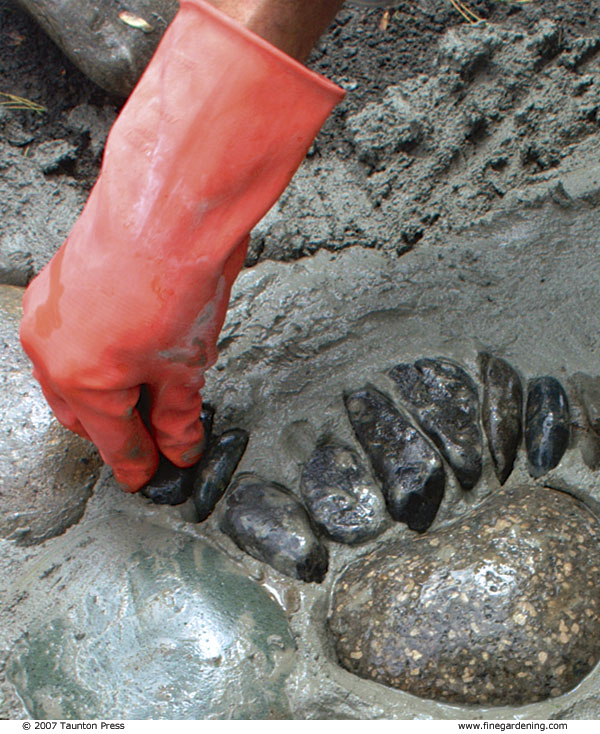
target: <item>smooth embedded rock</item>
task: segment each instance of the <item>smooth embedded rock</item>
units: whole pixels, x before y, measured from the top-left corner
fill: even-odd
[[[558,696],[576,686],[600,658],[600,521],[587,507],[567,494],[539,488],[518,488],[496,492],[472,514],[439,531],[388,543],[348,567],[336,582],[330,624],[340,664],[356,674],[419,696],[456,704],[519,705]]]
[[[264,590],[240,571],[223,554],[203,540],[164,529],[115,512],[97,523],[76,529],[51,546],[45,556],[36,559],[11,593],[31,598],[26,634],[16,643],[5,669],[32,719],[246,719],[285,718],[290,716],[284,682],[293,664],[295,646],[283,611]]]
[[[198,518],[198,522],[202,522],[210,515],[230,484],[231,479],[245,451],[248,441],[248,433],[242,429],[230,429],[209,443],[207,450],[201,460],[193,484],[192,495]]]
[[[572,427],[577,445],[580,451],[582,459],[586,465],[594,471],[600,468],[600,377],[594,377],[578,371],[569,380],[569,385],[573,392],[575,399],[575,406],[571,405],[572,419]]]
[[[428,442],[396,408],[388,397],[371,386],[360,391],[344,395],[347,412],[356,436],[369,457],[375,473],[381,482],[389,513],[395,520],[406,523],[413,530],[424,531],[432,524],[444,495],[445,475],[442,461],[436,450]]]
[[[546,376],[529,381],[525,423],[525,438],[530,474],[534,477],[540,477],[558,465],[568,445],[570,433],[570,416],[567,396],[562,386],[555,378]]]
[[[512,366],[502,359],[486,353],[481,353],[479,357],[481,376],[483,386],[482,421],[489,445],[495,472],[501,484],[505,483],[512,470],[522,436],[523,390],[520,378]]]
[[[306,581],[320,583],[326,575],[328,566],[328,554],[314,534],[309,518],[303,506],[289,490],[281,485],[267,481],[255,475],[246,473],[240,475],[234,483],[225,499],[226,506],[220,522],[221,530],[232,538],[241,549],[286,575]]]
[[[199,463],[187,468],[179,468],[161,454],[158,469],[152,478],[141,490],[141,494],[157,504],[177,505],[186,502],[192,494],[196,477],[200,469]],[[204,437],[205,445],[210,441],[214,416],[214,409],[211,405],[204,403],[202,407],[201,419],[204,429]],[[138,407],[146,422],[147,420],[149,406],[145,404]],[[147,395],[140,399],[146,404]]]
[[[28,12],[80,70],[106,91],[125,97],[129,95],[149,61],[168,24],[173,18],[179,7],[177,0],[130,0],[124,5],[108,0],[17,0],[18,4]]]
[[[388,374],[394,381],[403,400],[422,428],[438,447],[450,465],[463,489],[471,489],[480,479],[482,468],[482,440],[479,422],[479,405],[476,385],[472,379],[460,366],[446,359],[421,359],[412,364],[400,364],[390,370]]]
[[[27,286],[33,275],[33,260],[30,252],[17,251],[9,253],[0,252],[0,284],[19,286]]]
[[[38,384],[31,375],[31,364],[21,349],[18,337],[23,289],[9,286],[0,286],[0,412],[2,419],[0,430],[0,537],[14,539],[24,544],[34,544],[60,534],[81,518],[102,464],[97,452],[91,443],[64,429],[55,419],[45,400]]]
[[[577,373],[573,376],[572,380],[582,404],[590,427],[596,434],[600,435],[600,377],[594,377],[581,373]]]
[[[301,491],[303,499],[315,523],[329,538],[340,543],[351,544],[359,543],[377,536],[385,529],[387,516],[384,499],[379,489],[369,475],[356,452],[351,447],[327,444],[319,446],[315,449],[303,469],[301,479]]]

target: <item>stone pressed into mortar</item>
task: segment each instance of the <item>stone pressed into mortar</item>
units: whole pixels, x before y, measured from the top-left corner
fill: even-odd
[[[388,542],[349,567],[336,582],[330,626],[341,663],[352,672],[420,696],[461,704],[524,704],[559,695],[572,688],[593,668],[600,656],[600,522],[585,506],[565,494],[541,489],[512,488],[493,495],[474,513],[449,527],[406,541]]]

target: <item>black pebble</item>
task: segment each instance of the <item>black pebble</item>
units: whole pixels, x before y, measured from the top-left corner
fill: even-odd
[[[321,545],[314,533],[308,516],[303,506],[289,490],[281,485],[267,481],[254,474],[243,473],[236,478],[225,499],[225,510],[221,518],[220,527],[240,548],[252,556],[266,563],[286,575],[308,582],[320,583],[325,577],[328,567],[328,556],[325,547]]]
[[[570,416],[567,396],[560,382],[552,377],[544,376],[529,381],[526,410],[525,429],[525,438],[530,474],[534,477],[540,477],[558,465],[569,443],[570,429]]]
[[[301,492],[305,503],[315,523],[332,540],[347,544],[359,543],[374,537],[382,532],[385,527],[387,515],[383,496],[363,465],[357,453],[348,446],[325,444],[316,447],[303,469],[301,479]]]
[[[164,456],[160,455],[158,469],[152,478],[141,490],[141,494],[157,504],[163,504],[176,505],[184,503],[190,496],[192,492],[195,478],[199,464],[184,468],[177,467]],[[205,446],[210,439],[214,415],[214,409],[210,404],[204,403],[200,419],[204,428]],[[143,396],[138,407],[146,425],[148,420],[148,412],[147,395]]]
[[[200,461],[193,483],[192,497],[198,514],[198,522],[204,521],[213,511],[217,503],[226,491],[235,470],[245,451],[248,441],[248,433],[242,429],[232,429],[225,432],[217,438],[211,440],[207,449]]]
[[[344,396],[347,412],[354,431],[370,460],[376,475],[381,482],[389,513],[395,520],[406,523],[410,529],[422,532],[429,528],[435,517],[444,495],[445,475],[441,458],[433,447],[396,408],[389,398],[370,385],[364,389]]]
[[[484,386],[482,406],[482,421],[487,438],[496,474],[501,484],[505,483],[512,470],[522,436],[523,390],[519,376],[513,367],[504,360],[486,353],[479,353],[479,361],[482,381]]]
[[[402,399],[423,430],[435,443],[450,465],[463,489],[471,489],[479,480],[482,470],[482,438],[479,423],[479,405],[477,391],[474,381],[461,367],[446,359],[421,359],[412,364],[400,364],[390,370],[388,374],[396,383]]]

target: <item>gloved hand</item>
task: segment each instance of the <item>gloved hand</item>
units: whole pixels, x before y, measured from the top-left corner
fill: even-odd
[[[154,57],[110,132],[100,175],[77,223],[56,256],[32,283],[25,294],[21,338],[49,404],[62,424],[94,442],[123,488],[135,492],[151,478],[158,464],[157,448],[178,467],[193,465],[202,451],[201,398],[204,371],[216,360],[216,340],[223,323],[232,284],[244,261],[249,231],[274,203],[291,178],[324,120],[343,93],[333,84],[316,75],[202,0],[182,0],[180,11],[168,29]],[[135,408],[142,384],[148,385],[152,401],[149,433]]]

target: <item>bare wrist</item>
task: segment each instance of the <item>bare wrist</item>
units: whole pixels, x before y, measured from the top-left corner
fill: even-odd
[[[322,34],[327,28],[342,5],[344,0],[210,0],[212,5],[236,20],[249,29],[297,60],[304,61]]]

